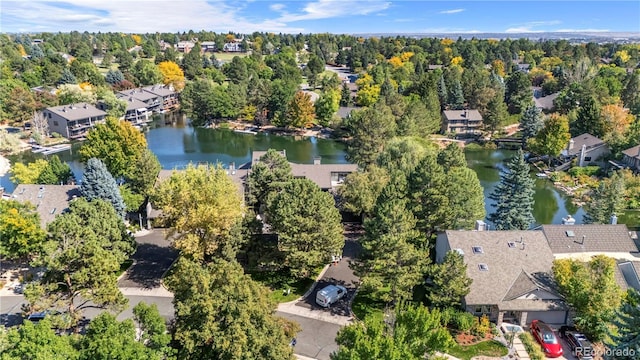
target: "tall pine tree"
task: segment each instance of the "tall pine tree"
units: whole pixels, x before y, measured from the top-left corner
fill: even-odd
[[[524,158],[523,150],[519,150],[517,154],[506,165],[507,169],[501,176],[501,180],[489,198],[496,202],[492,205],[497,210],[488,217],[497,230],[528,230],[535,220],[533,216],[534,197],[534,181],[529,174],[530,169]]]
[[[535,106],[531,105],[526,109],[522,115],[520,122],[520,126],[522,133],[522,138],[523,146],[525,146],[529,138],[534,138],[541,129],[543,128],[544,124],[541,110]]]
[[[115,180],[102,161],[96,158],[90,158],[87,163],[80,188],[83,195],[89,200],[98,199],[102,199],[111,204],[120,216],[124,217],[126,208],[117,184]]]
[[[610,333],[612,353],[618,353],[614,359],[637,359],[636,355],[640,354],[640,293],[630,288],[627,296],[627,300],[616,314],[616,316],[612,322],[616,330]],[[627,350],[627,356],[622,355],[624,350]],[[629,354],[632,349],[635,355]]]

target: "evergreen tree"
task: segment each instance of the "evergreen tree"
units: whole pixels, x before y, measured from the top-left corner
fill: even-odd
[[[438,162],[443,168],[447,172],[454,167],[467,167],[466,159],[464,153],[460,147],[457,143],[452,142],[439,152],[437,158]]]
[[[454,82],[454,85],[449,95],[449,102],[451,109],[458,110],[463,109],[465,101],[462,87],[461,82],[458,80]]]
[[[349,88],[346,83],[343,83],[341,91],[340,106],[346,107],[352,105],[351,92]]]
[[[62,74],[60,78],[57,82],[56,84],[58,85],[71,84],[77,84],[77,82],[76,78],[70,70],[70,69],[65,67],[62,72]]]
[[[447,308],[451,307],[460,308],[462,298],[469,293],[472,280],[467,275],[467,268],[462,256],[456,251],[450,251],[445,255],[443,263],[438,264],[434,264],[430,266],[428,273],[431,283],[427,296],[432,306],[440,308]]]
[[[274,149],[270,149],[261,157],[258,162],[252,165],[251,173],[248,180],[248,203],[257,207],[267,204],[270,197],[276,193],[280,192],[283,186],[293,178],[290,165],[286,158]]]
[[[622,307],[618,310],[613,321],[615,331],[610,331],[609,335],[611,339],[610,343],[611,347],[611,353],[617,355],[608,357],[609,359],[622,360],[632,360],[637,359],[637,355],[640,354],[640,293],[633,289],[629,289],[626,300]],[[630,350],[634,350],[634,354],[630,354]],[[622,354],[626,350],[627,355]]]
[[[488,217],[497,230],[528,230],[535,220],[533,216],[534,194],[534,180],[529,176],[530,169],[524,158],[523,150],[519,150],[517,154],[506,164],[506,171],[501,174],[501,180],[489,198],[495,202],[492,206],[497,210]]]
[[[405,197],[407,192],[406,178],[403,173],[396,172],[379,197],[374,212],[374,216],[365,222],[365,230],[366,234],[362,240],[362,245],[365,252],[358,270],[361,276],[364,289],[369,289],[376,292],[376,296],[385,301],[395,304],[402,300],[410,299],[413,294],[413,288],[423,282],[423,277],[426,270],[428,252],[420,248],[424,242],[420,239],[421,233],[415,229],[416,221],[414,216],[408,209]],[[389,289],[384,291],[379,289]]]
[[[527,108],[522,115],[520,122],[520,128],[522,132],[522,138],[523,146],[525,146],[529,138],[534,138],[537,134],[544,126],[543,120],[542,113],[540,109],[533,105]]]
[[[102,161],[96,158],[92,158],[87,161],[84,174],[80,188],[82,193],[88,200],[101,199],[111,204],[120,216],[124,217],[126,207],[123,200],[116,182],[112,175],[111,175]]]
[[[508,113],[507,106],[505,102],[501,92],[497,92],[496,96],[492,97],[487,106],[486,111],[484,115],[484,125],[493,133],[500,125],[505,123],[509,114]]]
[[[119,70],[110,69],[107,73],[105,77],[105,80],[108,84],[113,85],[121,82],[125,79],[123,73]]]
[[[527,74],[521,71],[514,71],[508,78],[505,85],[505,101],[508,105],[508,110],[510,114],[515,114],[520,113],[530,105],[533,101],[533,96],[531,88],[531,82]]]
[[[47,163],[47,165],[40,174],[37,181],[38,184],[66,184],[73,179],[73,174],[70,167],[67,163],[61,161],[57,155],[53,155],[51,159]]]
[[[448,91],[444,77],[445,76],[440,76],[440,78],[437,87],[437,91],[441,109],[444,109],[445,105],[448,104]]]
[[[193,80],[200,76],[203,72],[203,64],[201,56],[201,46],[198,41],[191,50],[191,51],[184,55],[182,62],[182,67],[185,75],[188,80]]]
[[[348,156],[350,160],[364,167],[373,163],[378,155],[383,149],[387,141],[395,135],[397,126],[393,115],[389,107],[382,103],[376,103],[374,106],[352,113],[350,117],[349,126],[352,137],[348,145],[347,150]]]
[[[591,192],[591,201],[587,202],[586,211],[584,218],[585,223],[608,224],[612,215],[621,213],[624,208],[625,181],[622,172],[615,172],[610,178],[600,182],[599,186]]]
[[[588,133],[596,137],[603,138],[607,131],[607,125],[601,114],[601,108],[597,101],[593,96],[587,97],[578,110],[577,116],[575,122],[571,124],[571,132],[572,136],[577,136]]]

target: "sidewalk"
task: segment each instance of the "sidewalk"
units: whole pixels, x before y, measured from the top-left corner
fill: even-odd
[[[513,348],[515,351],[518,358],[522,360],[526,360],[530,359],[528,352],[527,352],[525,347],[519,337],[519,336],[515,335],[513,342]]]
[[[277,311],[281,312],[300,316],[343,326],[351,324],[354,320],[353,317],[349,317],[338,315],[331,314],[329,311],[322,309],[309,309],[305,307],[295,305],[297,301],[287,303],[279,304]]]
[[[162,286],[148,289],[146,288],[138,288],[124,287],[119,289],[123,295],[128,296],[139,296],[162,297],[174,297],[174,294]]]

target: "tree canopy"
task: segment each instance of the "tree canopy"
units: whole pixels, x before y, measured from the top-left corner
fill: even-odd
[[[124,219],[126,207],[124,203],[116,181],[107,169],[104,163],[100,159],[92,158],[87,161],[80,189],[82,193],[88,200],[101,199],[110,203],[119,215]]]
[[[40,224],[40,218],[35,208],[32,204],[19,202],[15,200],[7,200],[3,199],[0,203],[0,239],[2,239],[2,243],[0,247],[0,255],[5,258],[10,259],[25,259],[39,252],[45,239],[45,233]]]

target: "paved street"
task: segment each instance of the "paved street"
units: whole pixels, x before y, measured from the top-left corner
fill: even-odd
[[[338,349],[335,338],[341,326],[339,325],[281,312],[276,312],[276,315],[295,321],[301,325],[302,331],[297,336],[297,343],[294,349],[294,353],[315,359],[322,360],[328,360],[330,354]]]
[[[136,237],[137,247],[136,253],[132,257],[134,261],[133,265],[128,269],[124,276],[118,282],[119,288],[144,288],[148,289],[160,287],[162,276],[169,268],[178,255],[178,252],[170,247],[170,242],[165,239],[165,234],[163,229],[155,229],[143,235]]]

